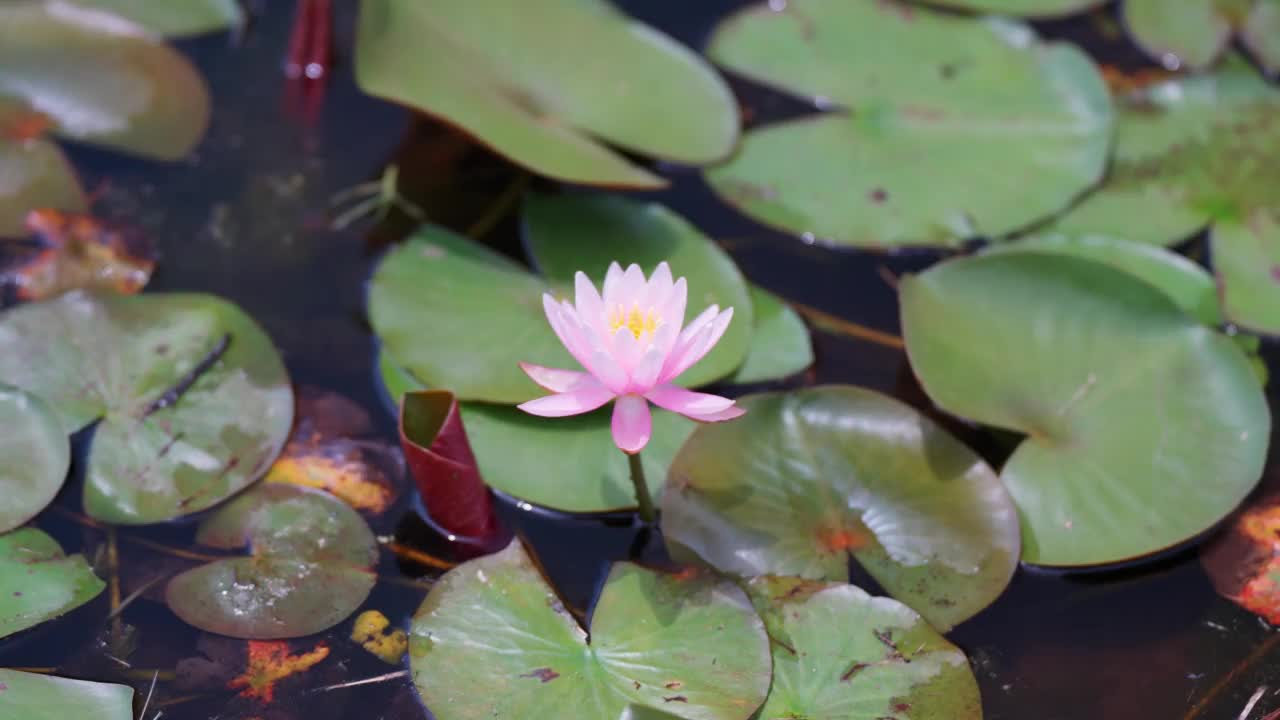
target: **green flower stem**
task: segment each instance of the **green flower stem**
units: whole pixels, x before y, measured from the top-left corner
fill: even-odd
[[[636,454],[627,454],[630,468],[630,474],[634,487],[640,519],[643,523],[650,524],[656,522],[656,514],[648,488],[640,455]]]

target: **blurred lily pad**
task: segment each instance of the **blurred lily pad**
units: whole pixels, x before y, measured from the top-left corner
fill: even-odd
[[[1269,73],[1280,72],[1280,4],[1274,0],[1179,0],[1171,3],[1166,0],[1125,0],[1123,6],[1125,24],[1136,43],[1167,67],[1203,70],[1219,58],[1237,34]]]
[[[990,604],[1009,583],[1019,558],[1019,529],[1014,505],[992,470],[977,455],[909,406],[875,392],[849,386],[827,386],[786,393],[763,393],[738,399],[748,414],[733,422],[698,428],[672,461],[662,502],[664,534],[668,542],[693,553],[723,571],[741,575],[784,574],[816,579],[847,580],[850,555],[890,593],[945,631]]]
[[[93,718],[97,720],[133,720],[133,689],[125,685],[86,681],[0,668],[0,717],[28,720],[66,720],[70,718]]]
[[[1164,293],[1125,272],[1089,260],[1037,253],[1005,253],[949,261],[901,282],[902,322],[911,365],[929,396],[942,408],[975,421],[1028,434],[1000,473],[1021,514],[1024,559],[1033,564],[1075,566],[1115,562],[1150,554],[1194,537],[1226,516],[1258,482],[1271,429],[1268,407],[1244,354],[1231,340],[1187,316]]]
[[[796,312],[775,295],[755,285],[749,285],[754,322],[750,345],[745,360],[727,380],[732,383],[745,384],[781,379],[799,373],[812,365],[814,359],[811,339],[806,325]]]
[[[907,718],[914,720],[979,720],[983,717],[978,687],[965,655],[909,608],[889,598],[872,597],[853,585],[809,581],[786,577],[763,577],[752,580],[746,589],[766,623],[772,643],[774,667],[772,688],[758,718]]]
[[[368,310],[371,323],[389,356],[429,386],[453,391],[459,399],[514,404],[545,394],[518,368],[521,361],[552,367],[578,367],[546,321],[541,298],[547,291],[558,297],[572,297],[573,273],[579,269],[599,271],[595,279],[599,284],[610,258],[645,261],[647,273],[662,259],[671,262],[673,273],[690,278],[690,316],[711,303],[735,307],[735,319],[718,346],[679,379],[681,384],[700,385],[731,374],[744,360],[751,337],[750,302],[744,279],[726,254],[682,219],[660,206],[598,197],[592,200],[532,201],[528,217],[530,246],[546,277],[538,277],[519,264],[476,243],[437,226],[425,225],[407,242],[389,252],[376,269],[370,285]],[[568,209],[582,213],[576,222],[620,233],[617,239],[591,236],[589,244],[581,244],[560,213]]]
[[[1057,18],[1077,13],[1103,4],[1107,0],[932,0],[931,4],[947,7],[952,7],[986,13],[1025,17],[1046,18]]]
[[[52,408],[38,397],[19,389],[0,384],[0,427],[5,428],[0,435],[0,487],[4,487],[5,499],[0,505],[0,533],[14,529],[30,520],[52,501],[64,483],[70,464],[70,450],[66,432]]]
[[[364,520],[351,507],[326,492],[287,484],[267,483],[254,488],[226,504],[201,523],[195,540],[200,544],[226,550],[250,548],[252,556],[227,558],[182,573],[170,581],[165,594],[170,608],[184,621],[203,630],[233,637],[261,640],[298,637],[323,631],[343,621],[362,604],[375,584],[376,539]]]
[[[64,614],[90,601],[104,589],[105,584],[95,575],[82,555],[66,556],[55,540],[37,528],[25,528],[0,535],[0,638],[7,636]],[[4,708],[4,694],[0,692],[0,709]],[[24,714],[11,717],[29,717]]]
[[[43,139],[5,140],[4,132],[0,132],[0,237],[18,237],[26,234],[25,217],[32,208],[56,208],[76,211],[85,209],[87,202],[78,178],[60,149],[52,142]]]
[[[139,27],[112,14],[94,10],[62,0],[21,0],[0,3],[0,97],[25,104],[30,110],[44,114],[52,123],[52,130],[61,137],[154,158],[177,159],[187,154],[203,135],[209,120],[210,98],[202,77],[185,57]]]
[[[38,395],[52,406],[68,433],[100,420],[88,455],[83,503],[88,514],[106,522],[128,524],[159,522],[211,507],[249,485],[266,471],[286,441],[292,420],[293,398],[285,369],[271,341],[257,325],[233,304],[211,296],[189,294],[101,295],[76,291],[46,302],[22,305],[0,314],[0,380]]]
[[[733,97],[719,76],[694,53],[656,30],[628,18],[604,0],[550,0],[534,4],[519,0],[462,3],[437,0],[369,0],[361,4],[355,63],[358,83],[366,92],[413,106],[467,130],[486,145],[535,172],[569,182],[650,188],[665,185],[665,180],[633,164],[601,142],[639,153],[690,164],[712,163],[730,153],[738,134],[738,113]]]
[[[601,289],[610,262],[617,262],[624,268],[635,262],[649,275],[661,260],[669,262],[674,276],[688,280],[688,308],[686,314],[690,320],[710,304],[734,308],[734,318],[724,335],[704,358],[677,379],[680,385],[697,386],[726,377],[743,364],[752,341],[753,311],[747,283],[729,255],[681,216],[658,204],[609,195],[532,195],[526,200],[524,212],[525,241],[531,263],[556,287],[572,288],[576,271],[583,271]]]
[[[161,3],[154,0],[69,0],[87,9],[100,10],[114,14],[137,24],[149,31],[164,36],[188,36],[224,30],[241,26],[245,21],[245,13],[238,0],[165,0]]]
[[[769,642],[760,620],[742,590],[729,581],[694,572],[670,576],[629,563],[615,563],[602,588],[587,629],[580,626],[546,582],[518,540],[502,552],[466,563],[444,575],[434,586],[412,621],[410,633],[410,664],[415,684],[430,711],[440,720],[458,720],[483,717],[544,718],[571,716],[586,718],[654,717],[653,713],[636,713],[637,708],[678,712],[680,717],[708,720],[748,720],[769,692],[770,676]]]
[[[1118,121],[1115,160],[1105,184],[1053,224],[1055,229],[1070,234],[1094,233],[1159,244],[1173,244],[1211,224],[1213,266],[1223,289],[1226,316],[1233,322],[1261,332],[1280,333],[1280,193],[1280,94],[1238,58],[1232,58],[1218,71],[1210,75],[1174,79],[1134,91],[1124,99]]]
[[[550,422],[512,408],[477,402],[461,403],[462,418],[482,476],[488,485],[508,495],[547,508],[572,513],[596,513],[628,510],[636,506],[627,458],[618,451],[611,434],[609,408]],[[696,424],[674,413],[654,409],[652,437],[641,456],[648,478],[663,478],[672,459]],[[395,403],[407,391],[426,389],[426,385],[398,365],[385,351],[379,357],[380,378]],[[661,484],[649,483],[656,500],[661,491]]]
[[[756,128],[745,135],[739,152],[727,163],[706,171],[711,187],[728,202],[761,222],[819,241],[866,247],[914,245],[955,246],[976,235],[1003,236],[1062,210],[1103,176],[1113,126],[1111,99],[1098,70],[1084,53],[1069,44],[1039,42],[1030,27],[1012,21],[955,17],[891,2],[831,2],[827,0],[789,0],[782,12],[758,5],[725,19],[712,37],[709,53],[717,62],[751,79],[810,100],[826,112]]]

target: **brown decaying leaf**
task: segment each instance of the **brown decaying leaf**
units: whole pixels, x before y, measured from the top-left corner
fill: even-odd
[[[156,255],[153,247],[138,237],[108,226],[90,215],[64,212],[51,209],[36,209],[27,214],[26,225],[36,242],[35,248],[5,254],[11,255],[0,269],[0,285],[12,287],[19,299],[29,301],[44,300],[74,289],[84,288],[109,290],[124,294],[136,294],[147,284],[155,267]]]

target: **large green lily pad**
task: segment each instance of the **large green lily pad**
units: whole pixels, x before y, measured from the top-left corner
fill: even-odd
[[[980,12],[1024,17],[1047,18],[1057,18],[1081,12],[1103,4],[1107,0],[932,0],[931,4],[947,7],[952,7]]]
[[[20,102],[53,120],[53,131],[62,137],[155,158],[176,159],[186,155],[202,136],[208,123],[210,98],[202,77],[185,57],[136,25],[111,14],[82,7],[63,0],[22,0],[0,3],[0,97]]]
[[[748,414],[734,422],[699,427],[673,460],[662,500],[663,533],[669,542],[692,552],[719,569],[739,575],[786,574],[815,579],[846,580],[851,555],[891,594],[914,609],[944,631],[984,608],[1004,590],[1017,566],[1020,533],[1014,505],[992,470],[978,456],[917,411],[887,396],[853,386],[827,386],[784,393],[763,393],[738,399]]]
[[[212,296],[189,294],[156,294],[132,297],[76,291],[45,302],[18,306],[0,315],[0,380],[40,396],[54,408],[68,433],[99,420],[85,469],[84,508],[89,515],[106,522],[130,524],[159,522],[208,508],[239,491],[264,474],[287,439],[292,420],[293,398],[286,371],[276,350],[262,329],[234,305]]]
[[[0,668],[0,717],[28,720],[66,720],[70,718],[92,718],[96,720],[133,720],[133,689],[125,685],[86,681]]]
[[[165,594],[170,608],[187,623],[207,631],[239,638],[266,639],[297,637],[320,632],[344,620],[363,603],[377,580],[372,568],[378,559],[376,538],[360,515],[343,501],[323,491],[286,484],[265,483],[236,498],[201,523],[195,540],[202,545],[223,549],[251,548],[251,556],[227,558],[182,573],[170,581]]]
[[[21,141],[6,141],[0,131],[0,237],[18,237],[26,234],[25,219],[28,211],[34,208],[51,208],[69,211],[83,211],[87,202],[77,177],[61,150],[52,142],[40,138]]]
[[[925,622],[915,611],[889,598],[872,597],[852,585],[814,582],[790,577],[762,577],[751,581],[747,588],[769,631],[773,650],[774,668],[772,688],[758,718],[810,718],[828,720],[979,720],[983,717],[978,686],[964,654]]]
[[[712,304],[734,309],[734,318],[722,338],[706,356],[677,379],[680,385],[698,386],[725,377],[743,364],[752,340],[753,310],[747,283],[729,255],[686,220],[662,205],[609,195],[531,195],[525,203],[524,218],[525,241],[532,264],[555,285],[569,288],[577,271],[584,271],[599,290],[611,262],[617,262],[624,268],[635,262],[649,275],[661,260],[669,262],[674,276],[688,279],[688,320]]]
[[[727,163],[707,171],[707,178],[719,196],[757,220],[819,241],[869,247],[912,245],[955,246],[974,235],[1002,236],[1062,210],[1103,176],[1112,130],[1112,102],[1097,69],[1085,54],[1070,44],[1039,42],[1029,27],[1012,21],[955,17],[890,2],[842,2],[830,0],[789,0],[781,13],[759,4],[722,22],[708,50],[715,61],[754,80],[809,99],[831,111],[765,126],[746,133],[739,152]]]
[[[1119,116],[1115,161],[1105,184],[1054,224],[1057,229],[1070,234],[1095,233],[1160,244],[1173,244],[1211,224],[1213,265],[1223,289],[1227,318],[1255,330],[1280,334],[1280,181],[1280,93],[1236,57],[1211,75],[1172,80],[1143,89],[1125,99]]]
[[[1189,539],[1214,525],[1245,497],[1260,477],[1270,432],[1269,410],[1246,357],[1231,340],[1189,317],[1162,292],[1127,273],[1081,258],[1027,252],[988,255],[945,262],[918,276],[904,278],[900,286],[904,335],[912,366],[929,396],[943,409],[983,423],[1028,434],[1000,473],[1021,512],[1024,560],[1038,565],[1075,566],[1114,562],[1150,554]]]
[[[241,26],[245,20],[244,11],[238,0],[165,0],[161,3],[154,0],[70,0],[75,4],[112,13],[135,23],[154,33],[165,36],[188,36],[218,31]]]
[[[569,182],[654,188],[666,184],[661,178],[634,165],[600,141],[643,154],[696,165],[716,161],[730,152],[739,133],[736,102],[720,77],[693,52],[651,28],[626,17],[605,0],[492,0],[482,3],[435,0],[369,0],[361,4],[355,63],[358,83],[366,92],[416,107],[464,129],[515,162],[544,175]]]
[[[543,311],[542,294],[573,298],[573,273],[580,269],[594,273],[594,282],[601,283],[610,258],[644,263],[647,273],[662,259],[671,263],[673,273],[690,278],[689,317],[711,303],[736,307],[734,320],[716,348],[679,378],[682,385],[704,384],[732,373],[744,361],[751,338],[750,301],[744,279],[726,254],[686,222],[660,206],[603,198],[563,202],[559,200],[532,201],[529,219],[531,250],[546,274],[540,278],[512,260],[437,226],[424,225],[412,239],[389,253],[378,266],[370,283],[369,318],[386,351],[411,373],[433,387],[450,389],[459,399],[514,404],[546,394],[519,369],[520,361],[564,369],[578,367],[552,330]],[[616,238],[592,237],[586,245],[554,215],[571,206],[582,213],[577,216],[584,225],[618,233]]]
[[[0,639],[64,614],[90,601],[104,589],[105,584],[95,575],[82,555],[66,556],[55,540],[37,528],[25,528],[0,535]],[[4,707],[3,695],[0,693],[0,708]]]
[[[1280,71],[1280,3],[1275,0],[1179,0],[1173,3],[1166,0],[1124,0],[1123,9],[1125,23],[1133,39],[1148,53],[1168,67],[1202,70],[1214,63],[1223,53],[1236,33],[1254,53],[1262,66],[1270,72]]]
[[[551,420],[526,414],[516,408],[469,401],[460,405],[463,421],[483,479],[490,486],[517,499],[555,510],[574,513],[596,513],[631,510],[636,505],[627,457],[617,449],[611,434],[609,407],[587,414]],[[652,437],[641,456],[647,477],[656,479],[664,477],[674,455],[693,430],[695,423],[677,414],[654,408]],[[383,352],[379,357],[380,377],[392,400],[398,403],[403,393],[428,387]],[[656,502],[663,488],[660,483],[650,481],[649,488]]]
[[[770,685],[769,643],[761,622],[744,593],[731,582],[700,573],[668,575],[628,563],[614,564],[591,615],[590,633],[576,622],[535,566],[518,540],[502,552],[460,565],[437,582],[410,624],[410,664],[414,680],[429,710],[440,720],[576,717],[607,720],[638,717],[635,707],[661,710],[687,720],[748,720],[763,701]]]
[[[41,399],[19,389],[0,384],[0,485],[4,490],[5,499],[0,505],[0,533],[9,531],[27,522],[52,501],[64,483],[70,464],[70,451],[67,435],[54,411]]]

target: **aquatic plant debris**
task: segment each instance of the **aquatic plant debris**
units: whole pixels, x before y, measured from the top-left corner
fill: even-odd
[[[389,619],[379,610],[367,610],[358,615],[353,622],[350,639],[382,661],[392,665],[398,665],[408,650],[408,635],[403,628],[391,628]]]
[[[1013,503],[991,468],[952,436],[909,406],[879,393],[851,386],[828,385],[782,393],[752,394],[739,399],[748,414],[737,422],[698,428],[673,459],[662,498],[663,535],[676,558],[691,554],[722,571],[746,578],[767,574],[792,575],[821,580],[848,580],[850,556],[889,593],[944,631],[976,614],[999,596],[1014,575],[1019,555],[1019,526]]]
[[[4,488],[4,501],[0,505],[0,533],[8,532],[30,521],[54,499],[66,479],[71,459],[67,433],[53,409],[37,396],[0,383],[0,468],[0,487]]]
[[[95,519],[118,524],[141,524],[164,521],[211,507],[262,477],[285,443],[292,422],[293,396],[282,360],[263,330],[234,305],[215,297],[195,294],[149,294],[132,296],[74,291],[44,302],[21,305],[0,314],[0,380],[40,396],[53,408],[68,434],[97,422],[85,464],[84,511]]]
[[[549,293],[543,295],[543,308],[554,331],[585,372],[521,363],[522,369],[537,383],[554,394],[518,405],[524,412],[545,417],[560,417],[587,413],[613,401],[612,434],[618,448],[629,454],[640,453],[653,434],[649,403],[700,422],[722,422],[744,414],[732,399],[680,389],[671,381],[702,359],[723,335],[733,317],[733,309],[710,305],[684,327],[687,283],[684,277],[673,279],[668,263],[660,262],[647,281],[638,265],[632,264],[625,271],[615,262],[610,265],[600,292],[581,270],[575,274],[575,302],[557,301]]]
[[[283,679],[306,671],[329,656],[330,650],[326,643],[320,642],[308,651],[294,654],[286,641],[258,641],[250,640],[247,644],[247,659],[244,673],[231,680],[227,686],[234,690],[243,688],[240,693],[241,697],[253,698],[266,703],[273,703],[276,683]]]
[[[947,261],[901,281],[902,326],[912,367],[929,397],[943,410],[992,426],[1026,433],[999,476],[1012,495],[1021,516],[1024,562],[1041,565],[1076,566],[1117,562],[1147,555],[1190,539],[1217,523],[1237,506],[1261,478],[1272,420],[1264,395],[1245,355],[1232,340],[1185,314],[1165,293],[1127,273],[1093,261],[1063,255],[1026,252],[989,254]]]
[[[956,247],[972,237],[1003,237],[1061,211],[1102,178],[1109,153],[1113,122],[1112,100],[1094,62],[1073,44],[1039,42],[1030,26],[1007,19],[970,19],[897,2],[846,2],[839,0],[787,0],[777,12],[771,3],[754,5],[722,20],[711,38],[707,54],[731,72],[810,102],[816,113],[750,128],[730,161],[704,171],[718,197],[756,220],[803,238],[806,242],[863,247],[933,246]]]
[[[251,556],[228,557],[184,572],[170,580],[165,592],[168,605],[183,621],[206,631],[239,638],[265,640],[299,637],[323,631],[345,620],[366,598],[376,582],[377,542],[362,517],[339,499],[322,491],[286,484],[262,483],[220,507],[199,525],[196,538],[199,544],[226,550],[249,548]]]
[[[136,294],[148,283],[156,263],[154,248],[137,237],[111,227],[89,215],[37,208],[26,215],[26,227],[35,237],[34,247],[17,253],[0,267],[0,286],[11,286],[19,299],[27,301],[44,300],[74,289],[108,290],[123,294]]]
[[[613,565],[592,614],[589,638],[544,579],[518,540],[500,553],[469,561],[439,579],[414,617],[410,631],[410,665],[414,681],[426,705],[439,720],[485,717],[560,717],[571,707],[576,718],[618,718],[632,705],[708,720],[748,720],[768,693],[771,671],[769,644],[762,622],[741,590],[731,582],[697,570],[672,576],[626,562]]]
[[[702,58],[665,35],[626,16],[605,0],[547,0],[535,6],[523,0],[492,0],[483,4],[412,0],[372,0],[362,2],[355,56],[356,81],[366,92],[412,106],[468,131],[490,148],[534,172],[574,183],[644,188],[662,187],[667,182],[603,144],[687,164],[704,164],[720,160],[732,150],[738,134],[738,112],[728,86]]]
[[[1218,593],[1273,625],[1280,625],[1280,495],[1276,495],[1274,478],[1268,478],[1263,495],[1251,504],[1220,534],[1201,550],[1201,560]]]
[[[0,639],[64,614],[92,600],[105,588],[105,583],[96,576],[82,555],[67,556],[55,539],[38,529],[29,527],[0,534]]]

